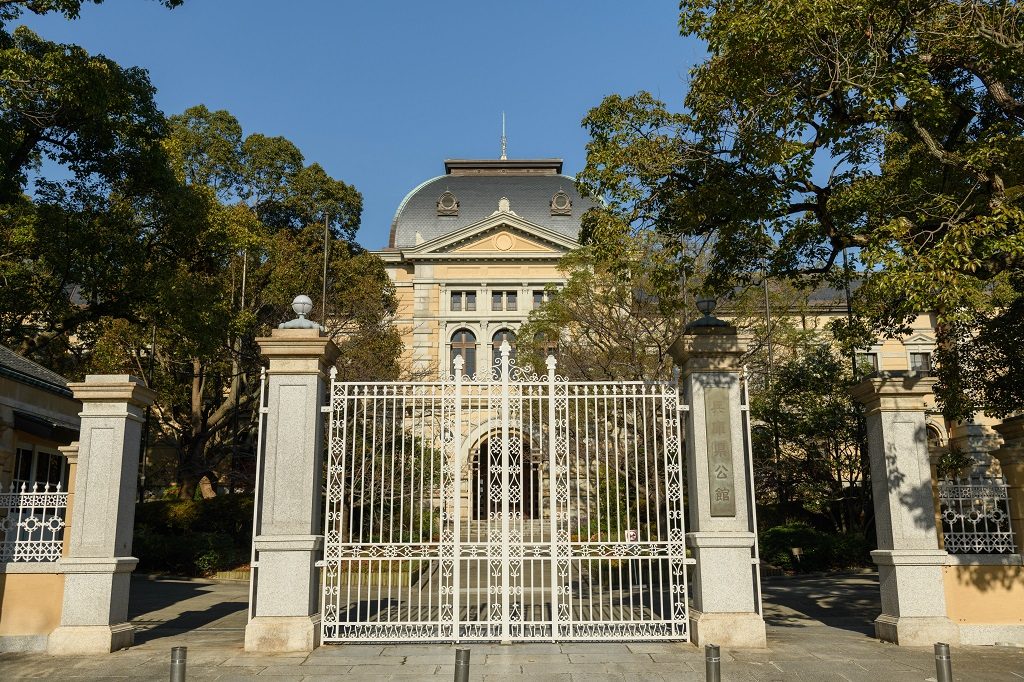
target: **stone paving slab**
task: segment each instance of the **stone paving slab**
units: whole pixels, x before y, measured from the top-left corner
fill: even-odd
[[[168,680],[170,647],[188,645],[188,681],[193,682],[244,680],[452,680],[456,646],[447,644],[350,644],[325,646],[309,654],[274,655],[245,653],[243,646],[247,592],[246,585],[220,585],[204,581],[134,580],[131,617],[139,627],[135,648],[101,656],[53,657],[43,654],[0,654],[0,681],[28,679],[120,680]],[[768,626],[769,649],[722,650],[723,680],[886,682],[924,682],[935,679],[934,659],[930,649],[900,647],[875,641],[870,635],[877,599],[877,578],[871,574],[841,577],[765,580],[765,615]],[[518,679],[545,682],[684,682],[704,680],[703,652],[691,644],[666,642],[537,643],[520,644],[472,643],[463,645],[471,650],[471,680],[487,682]],[[953,649],[954,676],[958,681],[1024,681],[1024,649],[1004,647],[958,647]]]

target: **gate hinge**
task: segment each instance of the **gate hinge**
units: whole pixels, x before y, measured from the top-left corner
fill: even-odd
[[[332,411],[332,406],[328,405],[326,406],[321,406],[320,410],[322,414],[323,413],[328,413]]]
[[[259,408],[259,412],[262,414],[269,414],[270,410],[269,406],[264,406]]]
[[[322,568],[326,566],[326,561],[324,560],[319,560],[315,562],[315,567],[320,568]]]
[[[687,412],[690,410],[690,406],[688,404],[682,403],[680,402],[677,407],[677,411],[682,412]]]

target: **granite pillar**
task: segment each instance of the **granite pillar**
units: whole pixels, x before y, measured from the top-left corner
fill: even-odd
[[[1001,424],[992,427],[1003,439],[1003,446],[991,453],[997,460],[1008,487],[1010,522],[1015,538],[1016,550],[1019,555],[1024,544],[1021,539],[1024,535],[1024,414],[1005,419]]]
[[[745,436],[741,407],[740,360],[743,350],[734,327],[706,316],[702,322],[689,327],[686,334],[672,348],[673,357],[682,368],[682,381],[689,404],[685,432],[689,517],[687,544],[696,560],[691,587],[693,604],[690,617],[691,640],[698,645],[712,643],[727,647],[766,647],[766,638],[753,552],[756,534],[750,502],[750,482],[744,448]]]
[[[262,475],[254,540],[258,560],[252,576],[254,581],[252,615],[245,632],[245,650],[250,651],[273,652],[308,651],[318,646],[320,633],[318,561],[323,543],[321,492],[324,426],[321,409],[327,388],[327,374],[338,354],[336,345],[319,328],[278,328],[269,337],[257,339],[263,356],[269,361],[267,392],[268,412],[263,436]]]
[[[155,400],[155,393],[131,375],[88,375],[85,382],[69,384],[76,399],[83,402],[77,465],[74,472],[73,503],[71,507],[70,540],[58,565],[65,576],[61,623],[49,636],[48,649],[53,654],[107,653],[133,644],[133,628],[127,621],[130,575],[139,560],[131,556],[139,450],[145,410]]]
[[[863,381],[852,389],[852,396],[865,407],[878,548],[871,554],[879,570],[882,612],[875,620],[876,638],[902,645],[927,646],[939,641],[956,644],[959,640],[959,630],[947,615],[942,569],[948,554],[938,546],[931,469],[928,451],[925,400],[932,392],[935,379],[912,373],[891,373]]]

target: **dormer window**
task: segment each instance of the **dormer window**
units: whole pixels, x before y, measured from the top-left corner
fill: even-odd
[[[447,190],[440,196],[437,202],[437,216],[459,216],[459,202],[454,194]]]
[[[550,214],[553,216],[572,216],[572,203],[571,199],[567,193],[560,189],[552,198],[550,204]]]

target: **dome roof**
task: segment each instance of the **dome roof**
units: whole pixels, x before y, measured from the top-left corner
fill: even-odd
[[[561,159],[547,159],[536,161],[515,160],[445,161],[447,174],[430,179],[413,189],[400,204],[392,221],[389,248],[406,248],[441,237],[483,220],[495,213],[502,198],[507,198],[510,210],[525,220],[574,239],[578,238],[581,215],[596,203],[579,195],[572,177],[561,174]],[[571,204],[568,209],[564,203],[567,196]]]

